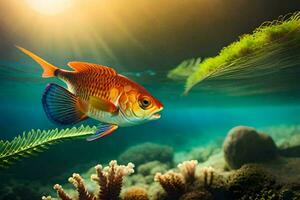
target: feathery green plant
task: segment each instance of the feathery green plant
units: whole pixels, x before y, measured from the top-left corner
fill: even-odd
[[[239,81],[247,78],[257,82],[256,78],[265,75],[272,75],[277,72],[283,71],[288,68],[295,67],[300,64],[300,12],[296,12],[296,13],[282,17],[280,19],[264,23],[251,34],[246,34],[240,37],[238,41],[234,42],[228,46],[223,48],[217,56],[204,59],[194,70],[189,67],[185,67],[181,64],[176,68],[171,71],[168,77],[171,78],[179,76],[182,74],[189,74],[186,80],[185,89],[185,93],[187,93],[197,84],[205,80],[228,80]],[[268,88],[268,90],[272,90],[272,88]]]
[[[168,72],[167,77],[174,80],[184,80],[188,77],[196,70],[198,66],[201,62],[201,58],[191,58],[193,59],[188,59],[183,61],[175,68]]]
[[[0,140],[0,168],[5,168],[9,166],[15,162],[23,158],[31,156],[44,151],[49,148],[49,146],[68,139],[72,139],[84,137],[95,134],[96,127],[84,126],[83,125],[77,128],[74,127],[69,129],[70,128],[60,130],[56,129],[50,130],[32,130],[28,132],[23,132],[23,134],[16,137],[11,141],[6,141]]]

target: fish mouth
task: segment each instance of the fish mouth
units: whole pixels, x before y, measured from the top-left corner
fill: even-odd
[[[155,120],[161,118],[161,114],[159,112],[164,108],[160,108],[160,109],[153,113],[150,118],[151,120]]]
[[[161,114],[157,113],[154,114],[150,117],[153,119],[157,119],[161,118]]]

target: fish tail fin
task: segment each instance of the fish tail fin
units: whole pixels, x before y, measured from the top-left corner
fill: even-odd
[[[42,76],[44,78],[52,77],[56,76],[56,72],[59,68],[49,63],[35,54],[26,49],[23,48],[19,46],[16,46],[18,49],[24,53],[29,56],[39,64],[42,68],[44,70]]]

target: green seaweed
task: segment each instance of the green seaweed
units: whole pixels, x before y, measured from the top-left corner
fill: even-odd
[[[169,72],[167,75],[168,78],[175,80],[184,80],[192,74],[197,68],[197,67],[201,62],[201,58],[194,58],[192,59],[188,59],[183,61],[175,68],[170,71]]]
[[[49,148],[49,146],[68,139],[72,139],[85,137],[94,134],[96,127],[84,126],[83,125],[77,128],[73,127],[74,128],[60,129],[62,130],[57,129],[49,130],[32,130],[28,132],[23,132],[23,134],[16,137],[11,141],[6,141],[0,140],[0,168],[5,168],[11,165],[17,161],[23,158],[31,156],[44,151]]]
[[[293,61],[294,62],[294,66],[300,63],[299,59],[300,43],[300,12],[297,12],[274,21],[264,23],[251,34],[246,34],[240,37],[239,40],[222,49],[217,56],[204,59],[195,69],[191,70],[191,68],[180,65],[171,71],[168,77],[171,78],[178,76],[181,74],[189,74],[186,80],[185,89],[185,93],[187,93],[197,84],[205,80],[227,80],[231,79],[238,80],[245,78],[257,77],[262,75],[271,74],[275,71],[279,71],[291,67]],[[282,65],[278,65],[279,62]],[[273,90],[269,88],[268,90]]]

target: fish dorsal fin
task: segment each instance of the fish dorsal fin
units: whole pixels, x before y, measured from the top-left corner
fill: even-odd
[[[77,72],[89,70],[95,70],[102,74],[111,75],[117,75],[117,72],[113,69],[109,67],[97,64],[84,62],[79,62],[73,61],[75,62],[69,62],[68,65],[70,67],[76,71]]]

